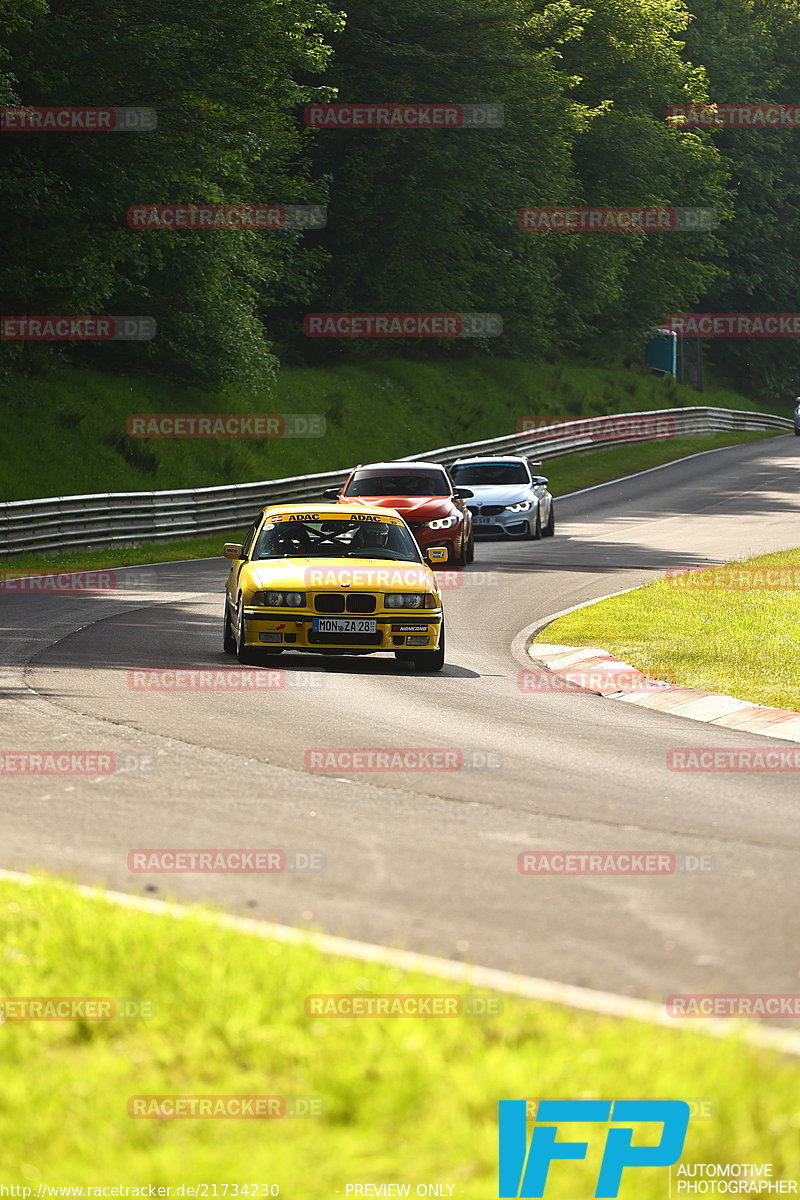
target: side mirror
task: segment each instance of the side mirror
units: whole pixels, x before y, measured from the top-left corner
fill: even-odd
[[[474,492],[468,488],[458,487],[453,489],[453,493],[456,498],[463,499],[474,498]]]
[[[225,557],[229,559],[236,560],[242,557],[243,548],[241,544],[229,543],[225,543],[223,552]]]
[[[546,485],[548,482],[548,478],[543,476],[535,475],[533,478],[533,482],[535,486],[542,485]]]
[[[439,547],[431,546],[426,548],[424,555],[425,559],[432,565],[446,563],[449,557],[449,551],[447,547]]]
[[[329,488],[323,491],[321,498],[333,500],[338,500],[341,490],[338,486],[337,487]]]

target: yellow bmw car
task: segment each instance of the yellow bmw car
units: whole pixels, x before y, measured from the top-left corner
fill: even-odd
[[[374,507],[300,503],[266,507],[241,545],[226,543],[224,555],[233,561],[226,585],[223,649],[245,663],[257,661],[258,652],[278,653],[290,650],[328,654],[394,653],[397,659],[410,662],[420,671],[439,671],[444,666],[445,634],[441,594],[435,575],[423,557],[405,521],[390,509]],[[448,551],[433,547],[426,552],[429,562],[440,562]]]

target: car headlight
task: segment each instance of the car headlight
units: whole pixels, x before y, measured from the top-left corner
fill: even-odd
[[[250,605],[260,607],[294,607],[299,608],[306,606],[306,594],[301,592],[267,591],[257,591],[251,596]]]
[[[386,608],[420,608],[433,607],[433,596],[430,594],[398,593],[391,593],[386,595]]]
[[[525,512],[530,510],[533,502],[531,500],[527,500],[511,505],[507,506],[507,512]]]
[[[453,515],[448,517],[431,521],[425,523],[426,528],[438,530],[451,528],[453,526],[457,523],[459,519],[457,516]]]

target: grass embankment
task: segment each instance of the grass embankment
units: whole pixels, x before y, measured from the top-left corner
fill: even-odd
[[[550,490],[557,496],[667,462],[686,455],[772,436],[765,433],[704,435],[651,442],[547,459],[542,469],[548,473]],[[138,545],[18,555],[0,559],[0,569],[41,571],[83,570],[215,556],[220,554],[223,541],[240,541],[243,531],[240,526],[201,538],[142,543]]]
[[[726,566],[652,582],[631,592],[603,601],[557,619],[538,636],[538,640],[556,644],[601,646],[646,673],[687,686],[733,695],[755,703],[800,711],[800,677],[796,666],[800,652],[800,549],[760,556]]]
[[[97,492],[207,486],[254,481],[343,468],[360,460],[400,457],[445,445],[515,434],[520,418],[549,416],[561,418],[704,404],[743,409],[758,407],[737,394],[714,387],[701,394],[643,370],[533,364],[484,357],[473,362],[423,363],[399,359],[325,369],[283,368],[272,391],[246,395],[231,388],[217,395],[145,377],[117,377],[90,370],[62,369],[38,378],[20,378],[0,384],[0,501]],[[126,436],[126,418],[138,413],[315,413],[326,418],[324,437],[255,439],[143,439]]]
[[[44,880],[29,888],[0,879],[4,996],[151,998],[157,1014],[150,1020],[7,1022],[3,1025],[3,1086],[0,1092],[1,1183],[52,1184],[276,1183],[284,1197],[327,1200],[351,1182],[400,1183],[447,1183],[474,1200],[496,1195],[498,1098],[597,1096],[671,1097],[710,1101],[717,1114],[690,1122],[684,1161],[770,1161],[777,1179],[797,1170],[798,1106],[795,1061],[741,1044],[504,997],[503,1014],[489,1018],[322,1019],[305,1016],[305,996],[320,993],[468,993],[470,989],[424,975],[323,956],[313,948],[290,946],[217,927],[198,916],[180,920],[126,910]],[[154,1094],[321,1096],[325,1110],[322,1118],[263,1120],[133,1119],[127,1115],[128,1097]],[[603,1138],[597,1138],[586,1164],[558,1164],[547,1187],[554,1200],[592,1194]],[[666,1170],[627,1172],[620,1200],[662,1200],[667,1190]]]

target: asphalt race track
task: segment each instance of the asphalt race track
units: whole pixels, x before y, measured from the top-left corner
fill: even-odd
[[[795,992],[800,984],[797,902],[800,796],[797,772],[686,773],[667,770],[666,753],[674,747],[791,747],[791,743],[738,733],[582,694],[524,693],[517,682],[526,661],[511,648],[521,631],[548,614],[655,577],[663,571],[800,545],[800,439],[781,437],[713,453],[557,502],[557,537],[536,543],[479,542],[475,562],[446,593],[448,665],[440,675],[418,675],[392,658],[282,655],[262,670],[286,670],[285,687],[260,690],[145,690],[129,687],[130,670],[241,668],[220,650],[224,560],[167,564],[148,570],[149,588],[55,595],[2,593],[2,746],[5,751],[106,751],[125,769],[103,776],[0,776],[4,866],[20,870],[41,866],[132,892],[210,900],[236,912],[654,1000],[683,991]],[[714,871],[650,877],[528,877],[516,870],[520,850],[655,850],[713,856]],[[324,868],[269,874],[133,874],[127,867],[129,850],[162,847],[278,848],[322,853]],[[326,748],[459,748],[464,770],[321,775],[305,769],[307,751]]]

